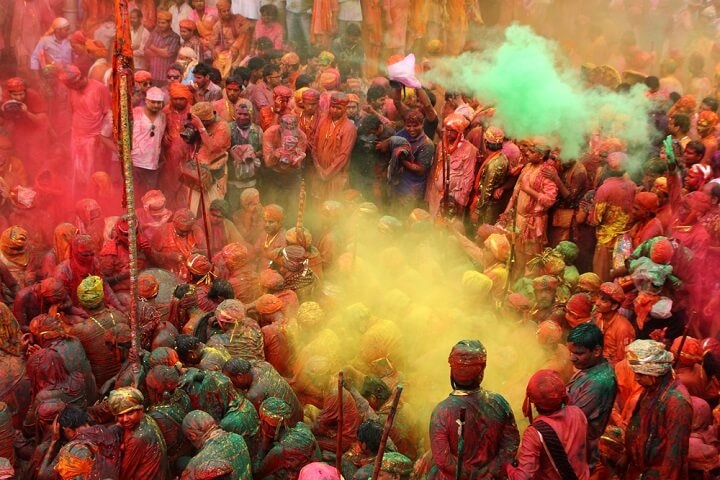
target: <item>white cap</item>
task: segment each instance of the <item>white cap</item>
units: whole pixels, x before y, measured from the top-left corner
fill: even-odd
[[[164,102],[165,97],[161,89],[157,87],[151,87],[146,93],[146,100],[155,101],[159,101]]]

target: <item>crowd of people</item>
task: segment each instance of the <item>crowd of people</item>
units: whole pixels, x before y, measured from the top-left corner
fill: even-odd
[[[131,156],[137,220],[138,277],[130,271],[130,220],[123,206],[126,185],[112,127],[119,100],[111,71],[117,20],[110,0],[83,0],[71,21],[63,17],[68,1],[0,1],[0,290],[0,479],[359,479],[393,479],[720,479],[720,297],[713,294],[720,285],[720,81],[704,68],[719,61],[715,1],[586,1],[590,14],[577,11],[577,2],[366,0],[135,0],[127,2],[133,54]],[[640,145],[602,130],[586,132],[582,155],[570,159],[552,134],[519,139],[501,123],[502,102],[451,90],[425,76],[444,58],[483,48],[482,39],[513,20],[528,23],[559,44],[586,89],[646,98],[650,143]],[[627,31],[613,38],[601,26],[620,17]],[[564,28],[547,27],[553,15]]]

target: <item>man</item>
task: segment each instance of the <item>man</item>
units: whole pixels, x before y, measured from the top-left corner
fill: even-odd
[[[270,108],[273,104],[273,89],[281,85],[282,77],[279,66],[271,64],[263,66],[261,78],[258,79],[252,88],[248,88],[245,93],[246,98],[252,102],[254,108],[255,116],[254,121],[259,124],[261,119],[261,111],[265,108]]]
[[[240,205],[243,192],[256,186],[262,155],[263,130],[253,122],[253,104],[245,98],[240,98],[236,103],[234,117],[234,122],[229,122],[231,133],[231,144],[230,153],[231,159],[228,163],[228,191],[226,197],[232,208],[237,209]]]
[[[345,29],[342,36],[334,40],[333,45],[333,51],[337,58],[338,67],[347,77],[364,78],[364,69],[365,55],[361,40],[361,30],[358,24],[350,23]]]
[[[150,32],[143,24],[143,12],[139,9],[135,8],[130,11],[131,42],[133,51],[133,56],[134,68],[140,70],[145,70],[149,68],[148,62],[145,53],[145,48],[147,45],[150,38]]]
[[[300,128],[307,137],[308,141],[308,148],[312,148],[314,144],[314,138],[321,115],[318,110],[319,106],[320,94],[316,89],[308,88],[301,93],[301,103],[302,108],[298,118],[298,123]],[[310,154],[310,150],[306,153]]]
[[[199,212],[200,202],[200,189],[206,189],[205,200],[207,206],[213,200],[224,197],[226,188],[228,151],[230,147],[230,130],[226,122],[218,118],[211,104],[203,101],[192,106],[191,111],[191,122],[199,134],[197,141],[198,143],[194,159],[204,171],[197,183],[190,184],[190,201],[189,208],[194,212]]]
[[[66,68],[61,75],[61,80],[70,90],[70,103],[73,111],[71,136],[72,176],[72,191],[77,195],[86,188],[88,175],[98,170],[104,170],[104,149],[99,145],[98,138],[101,134],[106,115],[110,113],[111,105],[110,93],[106,86],[95,80],[89,79],[81,74],[78,68],[72,65]]]
[[[133,480],[141,478],[164,480],[169,478],[169,472],[167,458],[166,443],[158,426],[154,420],[145,414],[144,407],[144,397],[140,391],[132,387],[124,387],[113,390],[109,395],[108,402],[111,412],[115,417],[120,429],[118,433],[122,438],[121,450],[122,454],[119,480]]]
[[[533,141],[533,146],[529,151],[528,162],[522,170],[515,186],[513,194],[504,214],[504,224],[516,231],[515,248],[516,260],[513,274],[514,278],[522,275],[526,264],[532,257],[542,252],[547,243],[548,212],[555,202],[558,194],[558,186],[543,174],[546,170],[555,168],[548,162],[551,149],[544,139],[536,137]]]
[[[609,281],[613,278],[611,274],[613,248],[619,235],[626,230],[629,221],[636,190],[635,184],[624,175],[627,156],[621,152],[614,152],[607,156],[607,177],[596,191],[594,202],[589,214],[589,223],[596,226],[597,243],[593,260],[593,271],[604,281]]]
[[[679,153],[683,152],[691,140],[688,134],[691,126],[691,121],[689,116],[684,114],[676,114],[669,118],[668,127],[668,131],[672,136],[674,141],[678,142],[679,148]],[[681,156],[676,154],[677,157]]]
[[[716,137],[715,130],[718,123],[718,117],[716,113],[712,111],[707,110],[702,112],[698,115],[697,126],[697,131],[701,141],[705,147],[705,153],[702,159],[703,163],[707,165],[712,165],[715,154],[718,149],[718,141]]]
[[[505,134],[501,129],[492,126],[487,128],[483,136],[484,143],[487,154],[480,167],[474,187],[474,194],[475,198],[471,212],[471,217],[473,225],[488,224],[495,225],[502,209],[503,186],[507,180],[509,170],[509,161],[502,151]]]
[[[186,200],[180,201],[182,186],[179,181],[181,166],[185,164],[193,152],[193,147],[180,136],[180,132],[184,129],[194,96],[188,87],[179,83],[173,83],[168,87],[170,102],[163,110],[166,118],[166,127],[163,137],[162,149],[163,165],[158,181],[160,188],[165,195],[172,209],[184,204]]]
[[[188,209],[179,209],[173,216],[173,221],[164,225],[153,238],[151,249],[153,260],[159,266],[173,272],[181,278],[187,278],[186,261],[192,253],[208,253],[204,235],[200,227],[195,224],[196,216]]]
[[[611,414],[617,389],[617,384],[614,371],[603,355],[603,333],[595,324],[586,323],[573,328],[568,335],[567,343],[570,354],[570,360],[577,371],[568,384],[568,392],[570,403],[582,409],[587,419],[588,427],[587,433],[588,455],[588,461],[592,469],[597,464],[599,456],[598,449],[598,442],[605,429]]]
[[[38,74],[42,69],[45,73],[54,68],[61,72],[63,68],[72,64],[72,49],[68,38],[70,31],[70,23],[66,18],[58,17],[52,21],[49,32],[39,40],[30,57],[30,69]]]
[[[528,382],[523,410],[531,423],[523,434],[517,466],[507,466],[509,480],[517,480],[534,478],[552,480],[568,478],[570,472],[563,469],[563,465],[568,465],[578,480],[589,480],[589,469],[586,459],[587,421],[582,410],[576,406],[570,405],[565,386],[557,372],[550,370],[540,370],[534,374]],[[533,422],[532,405],[537,409],[538,415]],[[564,457],[565,461],[561,462],[557,460]]]
[[[237,76],[228,78],[225,82],[224,94],[221,98],[213,102],[213,108],[220,118],[230,124],[236,120],[236,110],[240,99],[243,86],[243,81],[241,77]]]
[[[196,88],[195,93],[195,102],[209,102],[211,103],[221,99],[223,95],[221,87],[212,82],[210,77],[211,69],[206,63],[200,63],[193,68],[194,83]]]
[[[564,315],[564,309],[562,305],[558,303],[556,299],[559,282],[556,277],[549,275],[542,275],[532,280],[533,297],[534,303],[528,313],[528,318],[537,323],[547,320],[552,320],[561,325]]]
[[[595,301],[595,312],[593,320],[603,333],[604,337],[603,355],[612,367],[624,358],[625,349],[635,338],[635,329],[625,316],[618,312],[626,298],[622,289],[617,283],[606,282],[601,285]]]
[[[445,162],[448,161],[449,175],[449,186],[448,199],[455,214],[459,217],[463,216],[468,205],[473,184],[478,152],[476,147],[465,139],[464,132],[469,124],[468,120],[461,115],[453,113],[447,116],[443,123],[446,132],[445,136],[446,144],[436,149],[432,172],[427,186],[426,199],[429,205],[429,212],[435,217],[441,214],[441,208],[445,209],[448,215],[450,205],[442,205],[446,188],[444,176]]]
[[[164,9],[157,12],[157,23],[155,28],[151,33],[145,48],[145,54],[148,59],[150,71],[154,80],[160,85],[164,85],[167,83],[165,77],[168,67],[175,62],[180,46],[180,36],[171,29],[172,14]]]
[[[656,193],[650,192],[638,192],[635,196],[631,216],[631,227],[628,233],[632,239],[633,249],[638,247],[639,245],[652,238],[664,235],[663,226],[660,220],[655,216],[660,206],[659,199]]]
[[[326,200],[338,199],[339,195],[346,187],[348,179],[348,169],[350,162],[350,157],[357,135],[357,130],[353,123],[346,117],[347,97],[341,93],[336,93],[331,96],[329,114],[319,122],[316,136],[313,140],[312,154],[315,171],[311,183],[311,194],[319,204]]]
[[[232,473],[222,477],[231,480],[252,480],[250,453],[242,436],[222,430],[212,416],[203,411],[193,410],[185,416],[182,425],[183,433],[198,451],[196,455],[192,457],[180,478],[189,480],[197,478],[196,471],[206,463],[220,459],[230,462],[232,466]]]
[[[260,112],[260,126],[264,131],[273,125],[277,125],[283,116],[291,113],[289,106],[290,100],[293,95],[292,90],[284,85],[280,85],[273,88],[273,102],[271,107],[263,107]]]
[[[298,197],[303,166],[306,157],[307,145],[307,138],[304,132],[298,128],[298,118],[293,114],[286,114],[281,117],[280,122],[269,127],[263,134],[263,157],[266,168],[263,178],[264,195],[267,201],[281,204],[286,211],[293,212],[297,210]],[[286,89],[288,87],[277,87]]]
[[[120,217],[115,223],[112,233],[112,239],[105,241],[102,248],[98,254],[100,272],[115,293],[128,295],[130,291],[129,252],[129,224],[127,218]],[[151,256],[150,244],[146,237],[144,232],[138,229],[137,235],[138,255],[138,270],[143,270]]]
[[[487,355],[485,348],[479,340],[462,340],[452,348],[449,358],[451,383],[454,390],[449,397],[438,404],[432,412],[430,427],[430,437],[432,456],[436,466],[431,470],[429,478],[435,480],[455,478],[456,470],[456,454],[458,446],[458,427],[457,423],[461,409],[466,409],[464,445],[463,472],[473,472],[480,478],[500,478],[504,471],[504,465],[510,463],[516,454],[519,442],[519,435],[512,410],[506,400],[499,394],[487,391],[480,386],[484,377]]]
[[[9,101],[3,104],[0,110],[14,144],[15,152],[33,175],[39,173],[46,152],[43,143],[49,126],[47,111],[44,99],[35,89],[29,88],[24,80],[18,77],[8,79],[5,85]],[[15,168],[10,167],[9,172],[18,175],[17,169],[19,165],[14,165]],[[11,188],[19,182],[10,182],[7,187]],[[20,183],[26,186],[26,181]],[[7,180],[7,175],[2,174]]]
[[[164,95],[158,87],[151,87],[145,97],[145,105],[133,108],[133,116],[132,155],[134,177],[136,181],[137,195],[142,195],[148,191],[157,189],[160,170],[161,143],[164,137],[166,126],[166,117],[163,111]]]
[[[242,243],[234,242],[225,245],[220,252],[220,256],[227,270],[227,280],[233,288],[234,297],[243,302],[250,303],[257,299],[258,294],[256,264],[255,259],[251,257],[246,246]]]
[[[679,381],[674,377],[672,368],[673,354],[665,350],[664,344],[651,340],[636,340],[627,347],[626,357],[638,383],[642,386],[643,390],[626,430],[625,439],[628,464],[628,470],[625,478],[676,480],[688,478],[688,447],[693,415],[692,405],[686,392],[680,388]]]
[[[11,20],[11,25],[4,27],[9,29],[9,39],[7,46],[10,50],[9,54],[14,55],[18,69],[18,74],[25,75],[29,74],[30,59],[31,55],[39,41],[53,21],[55,15],[49,2],[43,1],[31,1],[17,0],[8,5],[6,14]]]
[[[224,56],[228,58],[232,61],[244,58],[250,50],[252,42],[253,22],[244,16],[231,13],[231,0],[219,0],[216,5],[218,12],[219,19],[213,26],[210,44],[215,53],[216,57]]]
[[[238,300],[233,299],[223,301],[217,308],[215,312],[215,319],[222,332],[211,337],[207,345],[223,345],[233,357],[250,360],[264,360],[263,341],[262,333],[258,324],[252,319],[246,316],[244,304]]]
[[[284,209],[278,205],[271,204],[264,207],[263,212],[264,227],[265,235],[261,235],[255,246],[258,253],[262,271],[269,263],[275,259],[277,250],[286,246],[286,232],[282,225],[284,218]]]
[[[295,90],[295,81],[300,74],[300,58],[296,52],[288,52],[283,55],[280,60],[281,70],[285,84],[289,86],[291,89]]]
[[[548,237],[550,245],[556,245],[562,241],[579,241],[578,222],[576,218],[578,206],[582,196],[586,194],[589,187],[587,171],[583,163],[574,159],[562,159],[562,161],[556,161],[556,169],[546,169],[543,174],[558,187],[558,202],[553,209]]]
[[[420,110],[415,109],[408,112],[404,117],[405,122],[404,128],[396,134],[400,137],[405,138],[410,143],[413,163],[404,163],[397,190],[400,194],[400,202],[407,207],[413,208],[419,206],[422,202],[426,188],[428,173],[431,167],[435,153],[435,145],[423,130],[424,116]]]

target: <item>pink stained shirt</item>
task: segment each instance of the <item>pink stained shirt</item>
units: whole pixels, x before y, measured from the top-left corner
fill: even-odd
[[[105,116],[111,109],[111,96],[107,87],[101,83],[90,78],[86,87],[80,91],[72,89],[70,99],[73,112],[72,129],[73,135],[80,136],[95,136],[99,135],[103,126],[103,120]]]
[[[261,19],[255,24],[254,37],[254,41],[262,37],[266,37],[272,40],[274,49],[283,50],[283,30],[282,25],[278,22],[264,23]]]

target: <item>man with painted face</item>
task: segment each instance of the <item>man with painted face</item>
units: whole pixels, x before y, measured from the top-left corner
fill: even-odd
[[[151,246],[152,255],[155,263],[159,266],[175,273],[182,278],[187,278],[186,264],[187,260],[192,253],[208,254],[204,235],[200,227],[195,224],[195,216],[190,210],[185,208],[175,212],[172,223],[165,224],[154,237]]]
[[[225,85],[223,97],[212,102],[213,108],[220,118],[227,122],[232,122],[236,120],[236,108],[241,97],[241,93],[243,88],[243,81],[241,77],[237,76],[235,77],[230,77],[225,81]]]
[[[320,93],[316,90],[311,88],[307,88],[301,92],[301,102],[295,102],[301,104],[302,108],[298,118],[299,127],[306,136],[308,140],[308,148],[312,148],[317,127],[321,116],[319,113],[319,107]]]
[[[4,102],[0,108],[0,115],[5,121],[10,130],[10,138],[14,140],[15,151],[19,157],[23,159],[33,173],[38,171],[42,163],[45,151],[43,142],[48,126],[48,117],[44,99],[35,89],[29,88],[24,80],[18,77],[7,79],[5,86],[8,98],[2,98]]]
[[[129,294],[130,290],[129,251],[129,224],[127,218],[121,217],[115,222],[112,239],[106,240],[98,255],[100,273],[117,294]],[[138,270],[142,272],[151,254],[150,244],[143,232],[137,231],[138,254]]]
[[[233,299],[223,301],[217,308],[215,312],[215,322],[221,331],[208,339],[208,346],[219,345],[224,346],[233,357],[251,360],[264,360],[263,337],[259,325],[252,319],[246,316],[245,307],[241,301]]]
[[[278,123],[271,126],[263,133],[263,156],[266,168],[263,177],[263,190],[265,201],[281,204],[286,211],[293,212],[297,210],[298,195],[303,165],[306,157],[307,145],[307,138],[304,132],[298,128],[298,117],[293,114],[285,114],[280,119]]]
[[[475,225],[484,224],[495,224],[501,212],[503,206],[502,201],[504,191],[502,187],[508,179],[509,171],[509,161],[502,150],[505,134],[499,127],[491,126],[485,130],[483,137],[485,148],[487,153],[482,162],[475,181],[474,190],[474,199],[470,217]]]
[[[444,400],[437,405],[433,411],[430,424],[430,437],[432,456],[435,464],[430,473],[430,480],[441,480],[455,478],[459,437],[458,432],[458,423],[461,409],[466,409],[464,436],[463,479],[477,478],[482,479],[501,478],[504,472],[504,465],[512,462],[518,448],[520,438],[512,410],[503,396],[480,387],[484,377],[487,358],[487,352],[479,340],[462,340],[453,347],[449,355],[450,375],[453,392]]]
[[[534,303],[528,314],[530,319],[538,323],[547,320],[551,320],[561,325],[563,324],[564,312],[564,307],[556,301],[557,291],[559,285],[559,281],[556,277],[549,275],[543,275],[533,279],[532,283],[534,299]]]
[[[180,199],[181,184],[177,181],[180,176],[180,167],[189,159],[193,152],[193,146],[184,141],[180,134],[184,128],[194,97],[188,86],[175,82],[168,86],[170,101],[163,109],[166,117],[166,126],[162,146],[162,159],[163,165],[160,175],[159,182],[160,188],[167,198],[169,207],[173,210],[178,205],[184,205],[186,198]]]
[[[122,437],[122,455],[119,480],[134,480],[142,478],[161,480],[165,480],[169,478],[166,444],[158,425],[151,417],[147,416],[144,410],[144,397],[138,389],[131,387],[124,387],[113,390],[109,395],[108,402],[110,409],[121,431],[117,433]]]
[[[577,371],[568,384],[568,393],[571,404],[576,406],[583,410],[588,422],[588,459],[591,469],[597,464],[599,456],[598,449],[598,442],[606,427],[611,414],[617,389],[617,383],[614,371],[603,355],[603,333],[594,323],[586,323],[573,328],[568,335],[567,343],[570,354],[570,360]]]
[[[618,284],[610,282],[606,282],[601,285],[595,301],[595,313],[592,320],[603,332],[604,340],[603,354],[612,367],[624,358],[626,348],[635,338],[635,329],[626,317],[620,313],[619,309],[625,300],[625,294]]]
[[[269,263],[275,259],[275,253],[280,249],[287,245],[285,228],[283,228],[284,210],[281,206],[275,204],[271,204],[264,207],[263,212],[264,230],[266,235],[261,235],[256,244],[255,248],[260,258],[260,269],[261,271],[268,267]]]
[[[228,190],[226,198],[234,210],[241,207],[240,200],[243,191],[253,188],[257,185],[257,180],[261,164],[263,130],[253,122],[253,104],[245,98],[240,98],[235,105],[234,122],[229,123],[231,134],[231,140],[230,157],[228,163]]]
[[[688,448],[693,416],[693,406],[687,393],[672,372],[673,354],[667,351],[662,343],[651,340],[636,340],[627,347],[626,357],[637,382],[644,388],[626,430],[625,441],[628,469],[625,478],[676,480],[688,478]]]

